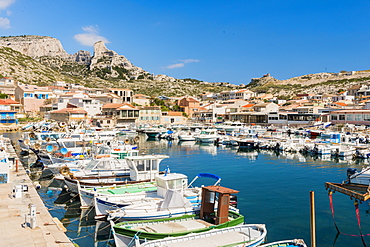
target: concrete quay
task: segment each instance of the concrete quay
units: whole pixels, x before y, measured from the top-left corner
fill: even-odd
[[[9,174],[9,183],[0,184],[0,246],[25,247],[32,246],[43,247],[71,247],[75,246],[66,235],[64,226],[60,223],[58,219],[52,217],[37,192],[31,180],[20,162],[15,160],[13,167]],[[17,157],[10,143],[7,151],[17,160]],[[35,209],[35,217],[32,218],[30,208]],[[22,184],[23,189],[21,193],[19,189]],[[16,192],[14,190],[18,184]],[[14,165],[18,163],[18,166]]]

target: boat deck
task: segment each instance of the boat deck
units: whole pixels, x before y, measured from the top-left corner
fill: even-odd
[[[157,189],[157,187],[155,186],[151,186],[147,185],[149,186],[140,186],[124,187],[116,188],[112,187],[111,189],[99,190],[98,188],[97,192],[100,194],[113,195],[119,194],[136,193],[148,191],[156,191]]]
[[[244,242],[248,241],[252,241],[260,237],[261,233],[257,230],[250,230],[248,231],[226,231],[222,233],[218,234],[214,234],[212,231],[204,233],[204,237],[200,238],[196,238],[194,235],[190,234],[180,238],[176,241],[169,241],[172,239],[171,237],[167,243],[164,238],[163,241],[160,246],[173,247],[191,247],[195,246],[210,247],[223,246],[227,246],[238,243],[242,244]],[[147,246],[151,246],[149,241]]]
[[[74,246],[64,232],[65,229],[58,219],[52,217],[38,194],[25,170],[20,162],[17,173],[14,166],[11,170],[9,178],[10,183],[6,183],[0,184],[0,232],[1,246],[6,246],[23,247],[27,246],[47,247],[51,246],[68,247],[72,247]],[[29,207],[30,203],[36,207],[36,223],[33,229],[30,226],[30,219],[25,217],[30,211]],[[28,186],[28,191],[22,192],[21,197],[18,195],[16,198],[12,188],[17,185]]]
[[[171,233],[188,231],[201,229],[209,227],[214,225],[199,219],[194,219],[192,220],[181,221],[175,222],[167,222],[160,224],[147,225],[147,226],[134,228],[132,229],[154,233]]]

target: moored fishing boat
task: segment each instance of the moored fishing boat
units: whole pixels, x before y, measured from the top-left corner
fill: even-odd
[[[217,134],[217,129],[205,129],[201,131],[197,137],[196,135],[196,141],[203,143],[214,143],[219,137],[218,132]]]
[[[78,182],[78,190],[80,199],[81,207],[84,208],[94,206],[94,197],[103,196],[111,196],[118,197],[124,195],[133,195],[131,194],[137,195],[144,192],[149,191],[156,191],[157,187],[155,182],[141,182],[136,184],[131,184],[108,186],[101,187],[85,188],[81,188]]]
[[[95,197],[95,207],[96,215],[102,217],[109,213],[109,219],[128,220],[136,220],[172,217],[175,215],[179,215],[194,213],[199,210],[199,206],[201,198],[201,188],[191,186],[200,178],[211,178],[216,180],[213,185],[219,185],[221,178],[217,175],[206,173],[201,173],[196,176],[188,186],[188,176],[178,173],[168,173],[155,177],[156,180],[157,191],[147,192],[148,193],[138,195],[137,200],[133,200],[132,195],[112,196],[104,195],[106,196]]]
[[[177,247],[200,246],[206,247],[209,246],[222,246],[245,247],[260,246],[259,244],[263,243],[264,239],[266,238],[267,230],[264,224],[246,224],[242,225],[218,229],[214,229],[207,231],[199,233],[192,233],[184,236],[176,237],[170,237],[162,239],[145,242],[135,246],[146,247]],[[289,247],[286,245],[280,245],[282,246]]]
[[[203,194],[200,212],[196,214],[187,215],[183,215],[179,217],[168,217],[160,219],[156,219],[135,221],[127,221],[115,224],[111,220],[116,246],[130,246],[135,238],[140,242],[162,239],[169,237],[178,237],[193,233],[200,233],[212,230],[213,229],[220,229],[240,225],[244,223],[244,216],[234,211],[229,210],[230,194],[238,193],[238,191],[219,186],[208,186],[202,188],[202,194]],[[216,194],[218,194],[217,207],[216,204]],[[216,206],[218,210],[214,210]]]
[[[53,179],[62,179],[71,191],[78,194],[78,183],[82,188],[87,187],[95,187],[119,185],[124,185],[130,183],[148,182],[153,180],[160,173],[159,168],[160,162],[164,159],[169,157],[165,155],[143,155],[141,156],[131,156],[124,158],[125,164],[112,157],[105,157],[91,161],[82,171],[76,171],[74,174],[73,170],[66,169],[63,176],[56,177]],[[114,167],[116,172],[114,172],[113,167]]]
[[[178,134],[178,139],[181,141],[196,141],[196,135],[198,135],[194,132],[188,131],[180,131]]]

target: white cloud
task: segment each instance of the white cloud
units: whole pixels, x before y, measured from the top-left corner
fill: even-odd
[[[7,18],[0,17],[0,28],[5,29],[11,28],[10,27],[10,20]]]
[[[190,63],[199,62],[199,60],[195,59],[188,59],[184,60],[180,60],[181,62],[186,63]]]
[[[12,15],[12,11],[8,10],[6,12],[7,16],[11,16]]]
[[[15,2],[15,0],[0,0],[0,9],[5,9],[9,7],[9,6]]]
[[[199,60],[195,59],[187,59],[185,60],[181,60],[180,59],[181,63],[178,63],[166,66],[163,68],[171,69],[184,67],[186,63],[187,64],[190,63],[199,62]]]
[[[110,43],[109,40],[104,37],[99,35],[98,32],[98,27],[96,26],[87,26],[81,28],[86,32],[84,33],[74,35],[74,39],[78,41],[81,44],[87,46],[93,46],[95,42],[102,41],[105,43]]]
[[[96,27],[92,26],[85,26],[87,27],[82,27],[82,28],[85,32],[92,33],[98,33],[98,28],[95,26]]]
[[[184,63],[177,63],[175,64],[169,65],[164,68],[166,68],[171,69],[183,67],[185,66]]]

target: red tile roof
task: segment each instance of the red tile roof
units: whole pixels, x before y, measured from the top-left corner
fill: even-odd
[[[16,104],[20,104],[20,103],[11,99],[0,99],[0,105],[5,105]]]
[[[248,104],[241,107],[249,108],[254,106],[256,104]]]
[[[122,106],[124,106],[124,104],[122,103],[109,103],[105,104],[101,107],[105,109],[118,108]]]
[[[170,111],[166,113],[168,114],[166,115],[171,116],[182,116],[182,112],[176,112]]]

